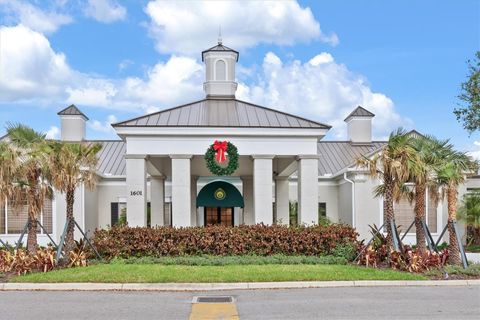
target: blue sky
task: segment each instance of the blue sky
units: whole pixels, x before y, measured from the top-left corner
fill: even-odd
[[[8,121],[24,123],[58,137],[59,122],[56,112],[74,102],[91,119],[88,129],[88,138],[116,138],[109,123],[203,98],[202,88],[203,74],[200,52],[216,43],[218,26],[222,25],[223,43],[241,51],[237,75],[239,86],[237,97],[334,125],[328,139],[345,139],[345,126],[342,119],[358,104],[376,113],[374,135],[380,139],[400,125],[444,138],[451,138],[458,148],[480,154],[480,134],[468,135],[452,114],[460,84],[466,77],[466,62],[480,47],[480,1],[369,1],[193,2],[94,0],[18,1],[0,0],[0,126],[4,127]]]

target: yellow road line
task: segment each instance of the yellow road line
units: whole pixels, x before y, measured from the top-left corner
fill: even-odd
[[[193,303],[191,313],[189,319],[192,320],[215,320],[219,319],[228,320],[238,320],[239,318],[238,312],[235,303]]]

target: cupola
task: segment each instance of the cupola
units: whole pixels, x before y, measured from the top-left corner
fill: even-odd
[[[86,134],[86,122],[89,118],[79,110],[76,106],[72,104],[68,107],[62,110],[58,113],[61,119],[61,140],[66,141],[73,141],[77,142],[85,140]]]
[[[372,120],[375,115],[371,112],[360,106],[359,106],[349,114],[344,120],[347,124],[348,139],[349,139],[351,143],[358,144],[370,144],[372,141]]]
[[[235,81],[235,66],[238,61],[239,53],[232,49],[223,45],[220,36],[217,45],[202,52],[202,60],[205,64],[206,76],[204,84],[204,88],[207,98],[234,98],[237,87],[237,83]]]

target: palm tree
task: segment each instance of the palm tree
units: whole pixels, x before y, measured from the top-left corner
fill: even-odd
[[[404,129],[400,128],[390,134],[388,142],[382,149],[371,158],[363,157],[357,160],[357,165],[367,168],[371,177],[377,178],[382,181],[382,186],[376,189],[376,196],[383,195],[383,201],[384,221],[387,231],[387,245],[392,248],[392,242],[393,236],[390,226],[391,222],[394,218],[394,201],[399,198],[402,190],[409,177],[409,163],[416,157],[415,152],[411,145],[412,138]]]
[[[74,234],[74,220],[73,209],[75,198],[75,191],[78,186],[83,185],[90,189],[94,189],[96,182],[96,176],[97,152],[101,149],[101,145],[97,143],[72,143],[53,141],[50,144],[52,151],[50,154],[50,162],[52,181],[53,186],[62,193],[65,193],[66,199],[66,220],[68,224],[65,240],[65,252],[69,253],[75,248]]]
[[[29,127],[19,124],[10,124],[6,127],[11,146],[2,146],[5,158],[1,159],[12,166],[9,172],[3,168],[2,178],[4,187],[2,194],[8,196],[14,208],[26,204],[28,208],[28,226],[27,247],[30,253],[36,252],[37,246],[37,220],[46,199],[52,197],[52,189],[50,185],[50,173],[48,165],[47,156],[49,149],[45,139],[45,135],[36,131]],[[14,153],[17,158],[16,160],[11,158]],[[6,184],[10,184],[9,188]]]
[[[458,218],[466,222],[467,226],[467,236],[467,245],[480,245],[480,191],[475,192],[464,195],[463,199],[463,203],[458,212]]]
[[[415,203],[414,208],[415,216],[416,238],[417,249],[424,252],[426,248],[425,239],[425,232],[423,226],[423,222],[425,222],[426,212],[426,201],[427,189],[430,190],[431,198],[436,199],[435,192],[437,189],[433,178],[433,174],[437,168],[441,165],[444,159],[450,154],[453,147],[448,140],[439,140],[432,136],[417,136],[412,141],[412,145],[416,152],[417,157],[410,163],[410,179],[414,184],[414,197]]]
[[[4,141],[0,141],[0,206],[4,206],[7,199],[12,199],[15,192],[15,181],[17,180],[20,163],[19,158],[21,153],[13,145]]]
[[[448,157],[445,158],[442,166],[436,172],[438,184],[443,187],[443,193],[446,194],[448,209],[448,219],[447,226],[449,233],[449,259],[450,263],[460,265],[461,261],[460,253],[458,245],[457,237],[454,226],[457,217],[456,213],[457,209],[457,193],[458,186],[465,181],[467,173],[476,172],[478,169],[478,163],[472,159],[467,154],[460,152],[451,152]]]

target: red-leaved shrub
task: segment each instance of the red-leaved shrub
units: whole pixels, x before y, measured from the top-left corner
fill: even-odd
[[[352,227],[346,225],[336,224],[325,226],[303,227],[267,226],[259,224],[251,226],[228,227],[222,226],[194,227],[183,228],[159,227],[152,228],[142,227],[117,226],[107,230],[96,230],[92,239],[94,245],[102,257],[108,259],[115,257],[148,256],[168,256],[208,254],[213,255],[243,255],[247,254],[266,255],[280,254],[291,255],[315,255],[330,254],[337,246],[351,245],[358,249],[359,245],[356,239],[358,235]]]

